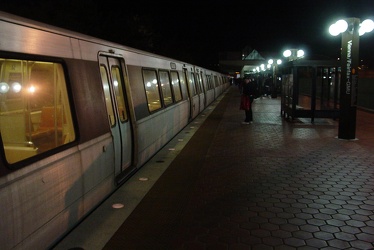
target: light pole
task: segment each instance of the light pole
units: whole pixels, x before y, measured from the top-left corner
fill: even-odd
[[[371,32],[374,28],[374,24],[372,20],[366,20],[360,25],[360,19],[356,18],[346,18],[346,19],[338,21],[330,26],[329,31],[331,35],[336,36],[342,33],[341,52],[341,71],[340,94],[340,110],[339,125],[338,138],[352,140],[350,139],[355,139],[356,123],[356,111],[357,99],[358,77],[359,55],[359,35],[362,35],[367,32]]]
[[[271,96],[272,98],[276,98],[277,96],[277,83],[276,85],[277,77],[277,72],[278,64],[279,66],[282,62],[282,60],[281,59],[277,59],[275,63],[273,59],[270,59],[268,62],[268,64],[272,66],[273,71],[272,72],[273,79],[272,85]]]
[[[305,53],[303,50],[299,49],[288,49],[284,51],[283,54],[284,57],[288,58],[289,61],[291,61],[299,59],[304,57]]]

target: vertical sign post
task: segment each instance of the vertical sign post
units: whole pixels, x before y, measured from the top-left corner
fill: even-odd
[[[357,18],[348,18],[346,20],[348,24],[348,28],[342,35],[341,69],[340,96],[340,113],[339,124],[338,139],[346,139],[350,140],[355,139],[356,127],[356,111],[357,99],[358,77],[359,51],[359,35],[358,31],[360,20]]]

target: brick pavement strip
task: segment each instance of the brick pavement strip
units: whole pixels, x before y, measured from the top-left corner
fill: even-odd
[[[154,246],[149,249],[355,249],[374,249],[374,159],[372,155],[374,139],[374,115],[358,111],[357,126],[357,141],[337,140],[338,122],[330,119],[316,119],[313,125],[306,119],[286,120],[280,116],[280,99],[257,98],[253,105],[254,123],[247,125],[241,124],[245,113],[239,109],[240,94],[233,86],[207,120],[211,127],[205,127],[206,131],[210,131],[209,143],[197,140],[196,147],[200,144],[207,148],[195,148],[191,157],[201,159],[194,168],[195,174],[182,176],[191,180],[182,180],[189,189],[180,193],[185,196],[177,202],[165,204],[165,200],[158,200],[158,195],[152,198],[143,212],[153,212],[158,209],[163,211],[152,215],[168,221],[168,210],[173,218],[172,230],[163,228],[166,225],[150,225],[152,238],[140,237],[135,240],[144,242],[132,249],[147,249],[138,246]],[[147,227],[145,220],[151,218],[140,215],[134,219],[131,225],[141,224]],[[126,233],[144,235],[139,229],[129,228],[121,237],[126,237]],[[173,186],[164,185],[160,192],[171,193],[175,190]],[[178,170],[169,176],[166,171],[163,178],[174,178]],[[122,241],[120,249],[130,249]],[[173,164],[184,164],[176,160]],[[178,215],[173,214],[177,209]]]
[[[256,99],[253,106],[254,123],[249,125],[240,124],[244,114],[237,107],[239,96],[234,89],[226,95],[230,100],[207,155],[192,197],[183,220],[180,225],[178,249],[188,249],[194,243],[202,243],[207,250],[214,246],[202,240],[209,235],[215,235],[218,241],[224,245],[219,249],[231,249],[232,244],[242,244],[240,249],[290,249],[295,248],[304,249],[374,249],[374,182],[373,131],[367,129],[374,127],[374,114],[358,112],[357,125],[359,140],[353,141],[340,140],[336,138],[339,123],[330,119],[322,119],[314,124],[303,121],[288,122],[280,116],[279,99]],[[242,230],[240,235],[236,234],[238,230]],[[363,128],[367,132],[362,136]],[[229,242],[223,235],[231,239]],[[221,233],[217,234],[219,228]]]

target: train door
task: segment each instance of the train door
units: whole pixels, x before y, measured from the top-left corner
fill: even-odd
[[[188,77],[188,70],[185,68],[183,68],[183,75],[185,82],[187,90],[187,93],[189,101],[189,120],[192,120],[193,114],[193,107],[192,96],[192,92]]]
[[[192,105],[192,118],[195,118],[200,112],[200,98],[196,82],[195,72],[190,72],[189,85],[192,92],[191,94],[192,98],[191,97]]]
[[[125,71],[124,67],[119,58],[104,55],[100,55],[99,59],[101,76],[106,103],[109,122],[111,127],[111,131],[113,139],[115,155],[115,175],[117,182],[121,182],[134,167],[134,145],[133,138],[134,138],[128,99],[126,93],[126,87],[125,80],[127,79],[124,75]]]
[[[202,79],[200,74],[201,73],[197,72],[195,74],[196,79],[195,81],[197,92],[199,99],[199,112],[202,112],[205,108],[205,95],[202,83]]]
[[[203,71],[200,71],[200,80],[202,88],[202,91],[204,95],[203,97],[204,99],[203,101],[205,102],[203,103],[204,109],[207,105],[207,93],[206,78],[204,78],[204,76]]]

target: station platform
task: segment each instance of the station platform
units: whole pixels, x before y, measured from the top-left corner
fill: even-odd
[[[287,121],[280,113],[280,98],[257,98],[253,104],[253,124],[242,124],[245,111],[239,110],[240,94],[236,86],[232,86],[167,145],[57,245],[52,249],[84,249],[88,250],[101,249],[140,249],[190,249],[194,250],[251,249],[374,249],[374,113],[357,110],[356,140],[338,140],[338,122],[331,119],[315,119],[313,124],[307,117]]]

